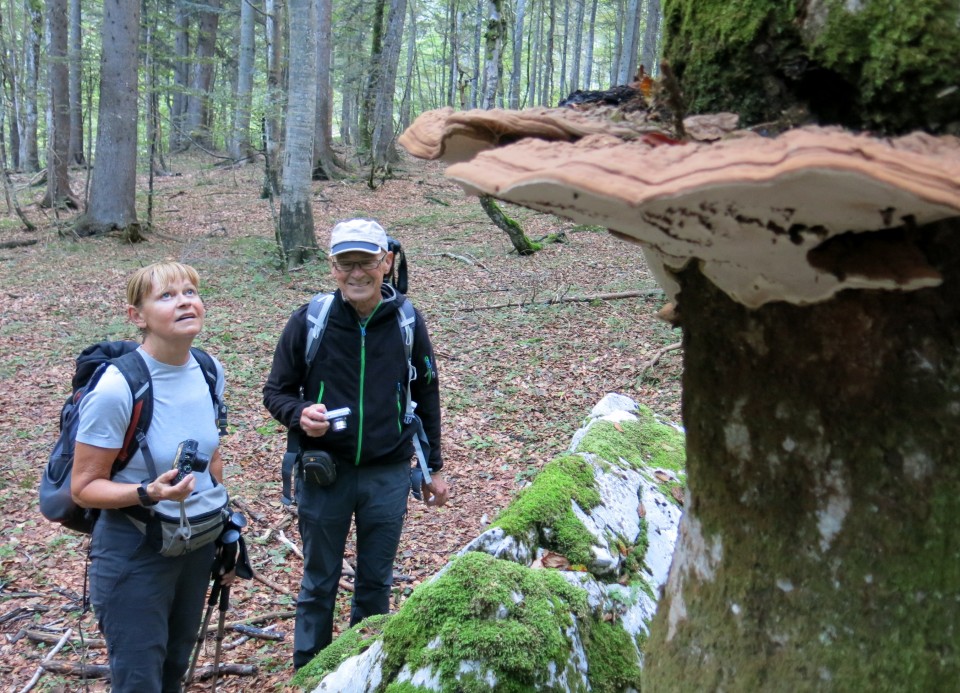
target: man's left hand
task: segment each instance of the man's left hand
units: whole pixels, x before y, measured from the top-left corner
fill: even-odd
[[[449,498],[449,490],[448,486],[443,478],[439,476],[439,472],[435,472],[431,477],[431,483],[424,483],[422,487],[424,503],[429,506],[434,506],[439,507],[445,505]]]

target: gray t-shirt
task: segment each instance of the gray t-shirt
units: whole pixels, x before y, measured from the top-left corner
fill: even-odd
[[[197,439],[199,452],[211,458],[219,444],[216,414],[208,386],[198,362],[191,356],[186,365],[174,366],[159,362],[141,348],[137,352],[144,358],[151,376],[153,391],[153,416],[145,438],[159,475],[172,468],[179,444],[186,439]],[[121,448],[130,421],[134,397],[126,381],[117,368],[111,365],[106,369],[96,387],[81,400],[77,441],[100,448]],[[140,449],[123,469],[112,478],[117,482],[138,483],[150,476]],[[202,491],[214,485],[207,469],[204,473],[196,474],[195,491]],[[219,396],[223,396],[224,380],[222,365],[214,358],[218,375],[216,390]]]

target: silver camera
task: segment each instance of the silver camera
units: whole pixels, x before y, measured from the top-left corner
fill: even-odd
[[[344,407],[338,409],[328,410],[325,415],[326,419],[330,424],[333,431],[338,432],[345,430],[347,427],[347,417],[351,415],[352,411],[349,407]]]

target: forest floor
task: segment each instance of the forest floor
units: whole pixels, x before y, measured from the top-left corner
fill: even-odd
[[[284,690],[292,674],[293,610],[301,573],[296,518],[280,501],[280,463],[286,435],[261,405],[261,391],[277,338],[291,311],[317,291],[335,288],[323,261],[285,275],[279,268],[270,202],[261,198],[262,167],[216,167],[212,159],[183,156],[167,162],[176,175],[155,178],[153,231],[146,242],[129,246],[116,237],[72,239],[66,222],[35,206],[45,191],[16,176],[20,204],[39,230],[29,234],[0,200],[0,460],[0,679],[3,691],[22,691],[54,647],[39,636],[57,639],[69,628],[84,635],[86,648],[73,640],[52,657],[59,664],[107,664],[92,614],[80,611],[88,538],[56,528],[38,513],[35,489],[57,432],[59,410],[69,390],[75,357],[85,345],[104,339],[136,338],[136,331],[125,319],[124,280],[137,267],[165,257],[189,263],[199,269],[208,320],[198,343],[219,357],[226,367],[232,433],[222,441],[227,486],[249,523],[244,535],[258,579],[237,581],[231,591],[227,625],[243,621],[284,634],[280,640],[248,639],[228,629],[220,662],[255,668],[253,674],[221,676],[219,691]],[[604,231],[507,205],[504,210],[521,222],[532,239],[563,231],[566,239],[525,258],[514,253],[506,235],[491,224],[478,202],[443,177],[442,165],[404,158],[395,178],[372,190],[364,176],[314,184],[313,205],[318,242],[325,250],[333,222],[356,216],[376,217],[403,245],[409,262],[410,296],[427,319],[437,356],[442,389],[445,473],[454,495],[446,508],[429,509],[412,499],[396,564],[396,606],[493,520],[544,463],[564,452],[589,411],[606,392],[623,393],[679,423],[682,352],[665,348],[679,340],[679,332],[654,316],[665,301],[636,246],[626,244]],[[33,691],[109,690],[104,680],[45,671]],[[336,631],[347,628],[350,591],[342,589]],[[85,173],[72,171],[73,190],[83,192]],[[213,639],[209,639],[199,665],[213,662]],[[209,680],[191,684],[190,691],[210,690]],[[635,298],[603,298],[619,292],[639,292]],[[139,199],[141,222],[146,220],[147,199]]]

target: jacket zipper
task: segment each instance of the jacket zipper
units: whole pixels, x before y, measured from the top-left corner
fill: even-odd
[[[366,319],[358,322],[360,328],[361,342],[360,367],[358,407],[359,405],[358,419],[357,444],[356,449],[355,465],[359,466],[361,457],[363,434],[365,389],[366,345],[366,327],[377,311],[381,303],[380,302]]]

